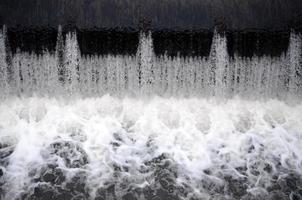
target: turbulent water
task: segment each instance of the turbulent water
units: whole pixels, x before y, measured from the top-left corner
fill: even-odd
[[[299,199],[302,192],[302,156],[302,105],[291,106],[276,100],[263,102],[234,99],[220,104],[214,100],[190,99],[174,99],[154,98],[149,100],[119,99],[107,96],[101,98],[79,99],[70,101],[45,98],[28,98],[3,101],[0,107],[0,135],[2,144],[1,155],[2,172],[1,183],[5,199],[69,199],[73,196],[77,199],[155,199],[201,199],[292,199]]]
[[[278,58],[266,57],[241,58],[237,56],[231,59],[228,55],[225,36],[214,33],[211,51],[209,58],[156,57],[153,51],[151,34],[141,33],[137,56],[81,56],[75,33],[69,33],[64,37],[59,30],[56,52],[38,55],[21,52],[11,55],[6,48],[7,39],[4,28],[0,35],[0,199],[8,200],[17,199],[68,200],[82,199],[109,200],[113,199],[134,200],[168,199],[208,200],[236,199],[251,200],[302,199],[302,106],[300,102],[302,93],[301,38],[299,34],[291,33],[288,51]]]

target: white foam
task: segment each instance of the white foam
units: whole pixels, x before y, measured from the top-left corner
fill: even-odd
[[[272,177],[262,169],[266,163],[270,163],[274,171],[290,170],[301,173],[302,161],[302,104],[289,105],[277,100],[261,101],[250,101],[238,99],[229,100],[222,103],[212,99],[187,99],[163,98],[155,97],[149,100],[127,98],[121,99],[109,96],[105,96],[101,98],[75,99],[70,101],[62,99],[36,98],[13,98],[9,100],[2,101],[0,105],[0,137],[2,142],[12,143],[15,149],[9,160],[9,164],[6,168],[7,174],[6,185],[7,199],[12,199],[32,183],[28,173],[33,169],[38,169],[46,163],[56,162],[66,171],[72,173],[75,169],[68,168],[59,160],[54,159],[54,155],[47,154],[48,146],[55,141],[71,141],[83,147],[88,156],[88,163],[81,169],[86,171],[88,175],[87,185],[92,188],[96,188],[113,179],[113,164],[129,167],[130,171],[121,173],[120,178],[129,179],[131,184],[139,186],[153,183],[149,173],[142,173],[141,169],[146,168],[145,162],[149,161],[164,153],[168,156],[175,165],[178,176],[177,180],[179,184],[184,182],[199,191],[200,195],[207,195],[200,189],[201,179],[206,179],[204,170],[209,169],[213,171],[213,176],[207,177],[218,184],[222,181],[217,172],[229,173],[233,176],[241,176],[248,177],[251,190],[262,186]],[[250,169],[247,174],[240,174],[235,168],[245,166]],[[257,167],[262,175],[257,178],[252,174],[252,167]],[[119,146],[114,149],[111,142],[118,142]],[[281,166],[277,165],[280,160]],[[226,167],[221,169],[222,164]]]

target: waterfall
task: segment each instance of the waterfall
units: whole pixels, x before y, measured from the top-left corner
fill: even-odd
[[[231,93],[228,90],[231,85],[230,81],[229,70],[230,67],[228,63],[229,57],[227,51],[227,44],[225,36],[222,36],[218,34],[216,30],[215,29],[211,49],[210,56],[211,68],[209,84],[211,89],[213,92],[215,96],[224,96]]]
[[[89,200],[106,199],[140,199],[144,200],[159,199],[242,199],[246,200],[267,199],[297,199],[301,197],[302,169],[302,35],[292,31],[289,40],[288,50],[279,57],[257,56],[245,58],[238,55],[230,56],[227,50],[227,36],[214,31],[209,57],[171,57],[166,54],[159,56],[155,54],[151,32],[140,32],[138,49],[136,55],[81,55],[76,31],[64,34],[59,26],[55,52],[44,51],[42,55],[18,51],[12,56],[7,45],[7,32],[5,26],[0,32],[0,199],[6,200],[57,199],[85,199]]]
[[[80,81],[80,73],[83,66],[80,66],[80,62],[81,58],[80,52],[77,40],[77,37],[75,32],[71,33],[68,33],[66,36],[64,54],[64,66],[65,70],[64,72],[65,78],[65,82],[64,82],[66,89],[68,93],[72,94],[79,91]]]
[[[153,43],[152,39],[151,34],[150,32],[146,34],[147,33],[141,32],[139,40],[139,44],[137,52],[137,60],[139,68],[140,79],[139,83],[142,94],[148,94],[153,93],[154,86],[155,72],[156,69],[154,65],[154,60]]]
[[[288,77],[289,81],[288,86],[289,90],[289,94],[296,94],[300,92],[301,92],[302,82],[302,39],[301,34],[297,34],[292,31],[290,35],[290,41],[288,50],[287,55],[288,53]]]
[[[58,78],[58,79],[60,82],[64,82],[64,50],[65,48],[63,39],[62,28],[60,25],[58,28],[58,32],[57,39],[55,55],[57,64]]]
[[[301,35],[291,31],[288,52],[278,57],[265,56],[261,57],[243,58],[235,54],[233,58],[229,57],[227,50],[227,40],[224,34],[214,31],[209,58],[191,57],[182,57],[178,56],[173,58],[165,55],[159,57],[154,54],[153,43],[151,32],[146,33],[142,32],[139,37],[139,45],[135,56],[111,55],[98,56],[94,55],[86,56],[81,55],[76,33],[72,32],[67,33],[64,41],[61,27],[59,27],[55,54],[46,51],[42,56],[18,51],[12,58],[12,66],[8,66],[6,59],[7,50],[5,45],[6,31],[4,27],[0,34],[0,80],[1,96],[13,95],[30,96],[34,94],[44,96],[70,95],[99,96],[106,94],[121,96],[148,96],[152,95],[167,96],[186,96],[229,98],[240,96],[244,98],[277,98],[282,99],[302,96],[302,88],[301,56],[302,48]]]

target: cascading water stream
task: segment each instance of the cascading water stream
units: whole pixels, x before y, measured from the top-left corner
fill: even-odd
[[[156,57],[153,51],[153,47],[151,33],[140,33],[139,44],[136,56],[110,56],[81,56],[77,40],[76,33],[68,33],[63,41],[62,32],[59,31],[56,51],[55,55],[47,52],[42,55],[38,55],[21,52],[16,53],[13,57],[11,67],[6,62],[6,56],[5,41],[6,37],[4,29],[0,34],[1,71],[0,75],[2,96],[17,95],[31,96],[35,94],[41,96],[49,96],[78,94],[84,96],[101,96],[107,94],[122,96],[148,96],[157,95],[162,96],[209,97],[225,97],[230,98],[238,95],[244,98],[275,98],[280,99],[300,97],[302,93],[301,56],[302,43],[300,34],[291,33],[287,54],[273,58],[268,56],[247,58],[242,58],[237,55],[232,58],[228,57],[226,37],[215,32],[213,38],[210,54],[208,58],[190,57],[183,58],[179,57],[173,58],[166,56]],[[8,75],[8,66],[13,70]]]
[[[64,37],[60,26],[55,53],[45,52],[41,55],[17,51],[12,57],[6,48],[7,39],[5,27],[0,34],[0,199],[9,200],[74,200],[78,199],[97,200],[150,200],[154,199],[167,200],[209,200],[236,199],[249,200],[275,199],[294,200],[302,198],[302,106],[300,102],[302,95],[302,38],[300,34],[291,32],[288,51],[279,57],[264,56],[260,57],[244,58],[237,55],[230,57],[227,51],[227,41],[225,35],[214,32],[211,50],[208,58],[155,56],[151,33],[141,33],[136,56],[117,55],[95,56],[81,56],[76,32],[69,32]]]

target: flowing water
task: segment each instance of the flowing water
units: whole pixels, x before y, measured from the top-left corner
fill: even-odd
[[[292,32],[287,52],[279,57],[261,57],[243,58],[236,55],[232,58],[228,55],[226,37],[215,32],[213,38],[210,54],[208,58],[156,56],[153,51],[152,37],[150,33],[141,33],[136,56],[85,56],[81,55],[75,32],[63,36],[59,29],[56,53],[45,52],[41,56],[20,51],[12,56],[6,48],[7,39],[4,28],[0,34],[0,195],[1,199],[9,200],[14,199],[129,199],[192,199],[246,199],[302,199],[302,104],[300,103],[302,94],[302,44],[301,35]]]
[[[279,57],[273,57],[265,56],[261,57],[243,58],[236,55],[232,58],[228,57],[226,37],[215,32],[209,57],[205,58],[195,57],[170,57],[166,55],[158,57],[154,54],[151,33],[144,33],[140,34],[138,50],[135,56],[120,55],[94,56],[82,56],[80,51],[75,32],[69,33],[64,37],[59,29],[56,53],[45,52],[39,55],[19,51],[12,56],[8,55],[5,48],[6,40],[5,28],[0,35],[1,74],[0,72],[2,97],[21,96],[28,97],[33,95],[54,97],[63,96],[99,97],[108,94],[120,97],[160,96],[165,97],[208,97],[231,98],[235,96],[250,99],[266,99],[275,98],[283,100],[287,98],[300,98],[302,91],[302,55],[302,38],[300,34],[291,33],[288,51]]]

